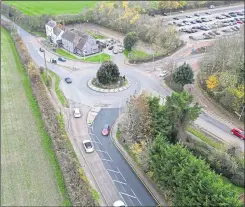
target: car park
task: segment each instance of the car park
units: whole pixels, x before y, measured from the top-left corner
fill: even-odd
[[[232,134],[244,140],[245,138],[245,132],[242,130],[237,128],[233,128],[231,131]]]
[[[110,132],[110,126],[107,124],[105,124],[103,128],[101,133],[103,134],[101,135],[108,136]]]
[[[78,108],[74,108],[73,113],[74,117],[76,118],[80,118],[81,116],[80,109]]]
[[[83,141],[83,145],[84,147],[86,152],[88,153],[92,153],[94,150],[94,148],[92,142],[89,140],[85,140]]]
[[[69,83],[73,83],[72,82],[71,78],[67,77],[63,80],[65,80],[65,82],[69,84]]]
[[[66,59],[62,57],[59,57],[58,60],[62,62],[66,62]]]

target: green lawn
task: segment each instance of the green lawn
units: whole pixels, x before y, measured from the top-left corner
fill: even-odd
[[[5,29],[1,28],[1,35],[2,39],[1,46],[1,125],[1,201],[2,206],[56,206],[71,205],[67,196],[61,171],[59,167],[52,148],[50,138],[44,128],[38,105],[32,94],[30,83],[22,65],[21,64],[13,42],[9,34]]]
[[[84,31],[89,34],[91,36],[96,39],[105,39],[106,37],[101,34],[99,34],[95,32],[91,31],[86,31],[88,30]]]
[[[73,55],[66,51],[60,48],[59,47],[56,51],[56,53],[66,58],[72,59],[75,60],[81,60],[81,61],[97,63],[107,61],[105,60],[110,60],[111,58],[111,56],[105,53],[102,53],[96,54],[92,56],[85,57],[85,59],[82,57],[78,57],[74,55]]]
[[[244,193],[245,189],[241,187],[235,185],[230,182],[229,179],[225,178],[227,177],[221,176],[221,178],[222,178],[224,183],[229,184],[230,184],[233,189],[237,192],[238,192],[239,195],[243,193]]]
[[[142,51],[135,50],[129,51],[125,49],[124,51],[124,55],[127,57],[129,57],[129,59],[136,59],[143,58],[151,56],[151,55],[148,54]]]
[[[53,15],[66,14],[76,14],[82,12],[82,11],[85,7],[90,8],[94,6],[97,2],[98,1],[10,1],[6,2],[6,0],[4,3],[15,6],[18,9],[25,14],[30,15],[36,15],[49,14]]]

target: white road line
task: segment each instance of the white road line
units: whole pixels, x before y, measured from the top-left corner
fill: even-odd
[[[106,153],[106,151],[98,150],[97,151]]]
[[[110,162],[114,162],[111,160],[109,160],[101,158],[101,160],[109,161]]]
[[[123,198],[123,195],[122,197],[121,192],[119,192],[120,196],[124,202],[126,204],[127,204]]]
[[[137,199],[140,204],[141,205],[142,205],[138,198],[137,197],[132,189],[130,188],[132,192]]]
[[[100,140],[94,133],[93,138],[96,137],[97,141],[101,143]],[[103,144],[101,144],[101,145],[102,145]]]
[[[138,198],[131,195],[121,192],[120,193],[130,197],[135,198],[137,199]]]
[[[106,170],[117,173],[119,173],[119,172],[109,169]]]
[[[118,168],[116,167],[118,171],[121,175],[125,182],[126,182],[126,180]]]
[[[126,185],[128,184],[125,183],[120,181],[114,180],[112,181],[120,183]]]
[[[109,152],[106,152],[109,157],[111,160],[112,161],[113,161],[108,153]]]
[[[91,140],[91,142],[98,144],[102,145],[101,144],[101,143]]]

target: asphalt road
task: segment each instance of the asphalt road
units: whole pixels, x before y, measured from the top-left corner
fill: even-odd
[[[104,136],[100,133],[105,124],[109,124],[111,126],[118,117],[119,115],[119,108],[103,108],[97,116],[93,124],[93,126],[89,129],[89,133],[91,133],[92,141],[94,142],[95,148],[101,159],[110,176],[116,187],[123,201],[129,206],[156,206],[157,204],[156,202],[135,173],[121,154],[115,146],[110,136]]]

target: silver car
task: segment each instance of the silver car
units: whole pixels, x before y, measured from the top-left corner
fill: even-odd
[[[94,150],[94,148],[92,142],[89,140],[85,140],[83,141],[83,145],[84,147],[86,152],[88,153],[92,153]]]
[[[81,116],[81,114],[79,108],[74,108],[73,113],[75,118],[80,118]]]

